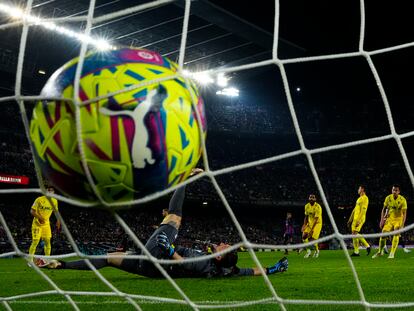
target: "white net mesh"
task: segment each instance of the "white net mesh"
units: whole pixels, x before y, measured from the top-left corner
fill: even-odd
[[[137,236],[117,213],[113,213],[114,218],[131,238],[143,251],[142,255],[131,256],[131,258],[146,258],[155,264],[165,278],[180,295],[180,299],[131,294],[119,290],[96,269],[88,259],[93,258],[105,258],[105,256],[87,256],[80,251],[62,217],[58,215],[65,233],[74,251],[73,253],[60,256],[51,256],[58,259],[77,256],[86,260],[90,268],[101,282],[107,286],[109,290],[104,292],[63,290],[46,274],[34,265],[33,268],[54,290],[33,292],[14,296],[0,297],[2,303],[6,310],[13,310],[10,302],[47,295],[61,295],[76,310],[80,309],[79,305],[74,301],[73,296],[118,296],[136,309],[141,310],[141,305],[149,302],[172,303],[186,305],[195,310],[210,308],[226,308],[268,303],[277,304],[282,310],[286,310],[286,305],[292,304],[335,305],[362,306],[367,310],[374,308],[414,307],[414,302],[374,303],[367,301],[354,264],[349,255],[345,241],[350,239],[354,236],[340,233],[330,207],[314,163],[314,155],[329,151],[336,150],[388,140],[395,140],[402,158],[411,183],[414,187],[414,176],[401,139],[413,136],[414,132],[398,134],[395,128],[394,121],[386,93],[375,65],[372,60],[372,56],[414,46],[414,42],[372,51],[364,51],[365,27],[365,2],[360,0],[360,33],[358,50],[354,52],[283,60],[278,58],[279,20],[280,12],[279,1],[275,0],[275,11],[272,58],[267,60],[238,66],[209,70],[209,73],[233,73],[271,65],[275,65],[279,68],[289,109],[300,146],[298,150],[216,170],[210,169],[205,143],[203,136],[203,160],[205,172],[184,183],[187,184],[203,177],[209,178],[223,203],[242,241],[226,251],[235,250],[242,246],[247,249],[253,261],[260,269],[270,294],[268,298],[255,300],[220,303],[204,303],[191,300],[184,290],[168,274],[161,265],[170,261],[157,259],[151,256]],[[281,297],[265,273],[254,249],[283,249],[287,247],[282,245],[268,245],[256,244],[249,241],[218,183],[216,178],[229,173],[289,158],[295,157],[301,155],[305,155],[333,230],[331,234],[311,243],[293,245],[288,248],[304,247],[336,238],[339,242],[353,275],[359,295],[359,300],[335,301],[337,300],[286,299]],[[305,145],[289,85],[289,80],[285,68],[289,64],[356,57],[358,56],[365,59],[375,80],[385,108],[390,130],[387,135],[319,148],[309,149]],[[19,106],[26,133],[29,137],[29,123],[25,109],[25,101],[41,100],[41,96],[22,96],[22,76],[29,29],[40,23],[30,15],[33,5],[33,0],[29,0],[18,21],[0,25],[0,31],[5,31],[17,26],[23,26],[21,35],[14,96],[0,98],[0,103],[5,104],[13,99]],[[94,18],[95,0],[91,0],[86,15],[51,19],[45,21],[53,24],[52,28],[62,22],[85,22],[84,34],[88,37],[94,25],[174,2],[170,0],[154,1],[107,14]],[[183,70],[191,5],[191,0],[186,0],[185,5],[179,57],[179,69]],[[17,256],[28,259],[27,253],[18,247],[2,214],[0,212],[0,222],[13,248],[12,252],[0,254],[1,257]],[[80,76],[88,45],[97,43],[85,40],[82,42],[76,74],[74,94],[78,94]],[[74,102],[76,108],[78,140],[82,142],[79,107],[95,100],[82,102],[76,97],[65,100]],[[177,186],[135,201],[128,204],[138,204],[148,202],[160,197],[176,189]],[[25,192],[42,193],[41,189],[12,189],[0,190],[2,194]],[[386,234],[368,234],[364,237],[373,238],[404,232],[414,228],[414,223],[400,230]],[[89,172],[81,144],[79,144],[83,164],[91,186],[96,187]],[[57,195],[53,195],[59,200],[75,205],[88,207],[92,206]],[[141,85],[157,82],[153,80],[118,91],[121,92],[143,86]],[[99,197],[98,190],[94,190],[103,205],[109,205]],[[41,176],[38,171],[39,184],[42,184]],[[110,206],[125,205],[124,202]],[[9,7],[1,6],[3,11]],[[200,117],[195,109],[199,122]]]

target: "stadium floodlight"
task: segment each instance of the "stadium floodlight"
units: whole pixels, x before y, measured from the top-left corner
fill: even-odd
[[[300,86],[299,88],[298,86],[296,89],[297,92],[300,92],[301,90]]]
[[[102,51],[107,50],[115,49],[116,48],[103,39],[96,39],[88,35],[82,34],[84,33],[79,33],[64,27],[56,25],[55,23],[46,21],[40,17],[31,15],[29,14],[25,14],[23,10],[17,7],[14,7],[3,4],[0,4],[0,11],[8,15],[14,19],[20,19],[28,22],[32,24],[40,26],[48,30],[54,31],[67,36],[75,39],[82,42],[85,42],[93,46],[97,49]]]
[[[41,69],[37,71],[39,72],[38,73],[42,75],[45,75],[47,73],[43,70]]]
[[[197,72],[195,73],[191,73],[192,78],[199,82],[199,83],[203,85],[207,85],[215,82],[214,81],[214,80],[208,73],[204,72]]]
[[[228,85],[229,78],[224,75],[224,73],[219,73],[217,76],[216,80],[216,84],[221,87],[227,87]]]
[[[238,97],[239,95],[239,91],[238,89],[233,87],[228,87],[230,88],[225,88],[216,92],[217,95],[219,95],[231,97]]]

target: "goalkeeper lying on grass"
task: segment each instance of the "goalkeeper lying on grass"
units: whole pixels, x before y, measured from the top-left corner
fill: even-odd
[[[182,217],[182,209],[185,193],[185,186],[176,190],[170,201],[169,206],[168,214],[163,220],[161,224],[150,237],[145,246],[152,256],[158,259],[166,259],[183,260],[183,258],[193,258],[207,255],[207,253],[196,249],[172,246],[177,236]],[[163,268],[168,272],[171,277],[210,277],[233,276],[252,276],[261,275],[260,268],[238,268],[237,263],[238,259],[237,252],[234,251],[205,260],[193,262],[189,262],[185,261],[180,264],[162,264]],[[98,269],[108,266],[114,267],[128,272],[148,277],[162,277],[161,273],[150,260],[128,258],[127,254],[122,252],[108,253],[108,257],[103,259],[89,259],[96,269]],[[52,269],[67,269],[86,270],[90,269],[84,260],[80,260],[68,262],[53,260],[49,262],[41,259],[37,261],[38,267],[46,267]],[[272,274],[288,270],[288,260],[284,257],[275,264],[265,269],[265,274]],[[223,251],[231,246],[229,244],[221,243],[217,245],[211,244],[212,253]],[[200,169],[194,169],[193,175],[203,171]]]

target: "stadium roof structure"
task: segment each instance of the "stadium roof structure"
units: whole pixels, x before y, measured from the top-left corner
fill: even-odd
[[[225,66],[231,66],[255,62],[271,58],[273,34],[239,17],[207,0],[191,1],[191,11],[184,64],[187,69],[196,71]],[[167,1],[161,5],[119,16],[115,18],[94,24],[91,35],[98,38],[104,38],[114,45],[118,46],[141,47],[157,51],[173,60],[178,60],[183,24],[185,1]],[[80,42],[32,24],[29,31],[24,67],[24,75],[31,76],[40,69],[49,74],[79,53]],[[88,11],[89,1],[73,0],[33,0],[31,15],[38,16],[44,19],[59,19],[59,25],[81,33],[87,23],[81,17],[86,17]],[[2,40],[0,40],[0,70],[15,73],[22,26],[2,28],[1,25],[17,21],[0,11],[0,29]],[[139,5],[150,3],[150,1],[101,0],[95,4],[94,17],[98,17]],[[279,53],[281,57],[294,57],[303,54],[304,49],[279,37]],[[5,4],[24,8],[27,1],[11,2]],[[79,21],[74,21],[73,17],[79,17]]]

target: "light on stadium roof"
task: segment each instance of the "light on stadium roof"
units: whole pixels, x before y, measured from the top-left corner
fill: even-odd
[[[214,81],[214,80],[208,73],[204,72],[197,72],[195,73],[191,73],[192,78],[196,80],[201,84],[203,85],[207,85],[215,82]]]
[[[40,69],[39,71],[38,69],[38,73],[42,75],[45,75],[47,73],[45,71]]]
[[[206,205],[209,203],[205,201],[201,204]]]
[[[301,90],[300,86],[299,88],[298,86],[296,89],[297,92],[300,92]]]
[[[184,69],[183,68],[182,73],[183,75],[195,80],[196,81],[202,85],[208,85],[214,83],[218,86],[221,87],[226,87],[228,84],[229,78],[224,75],[224,73],[219,73],[214,79],[210,73],[204,71],[196,72],[192,72],[188,70]]]
[[[238,97],[239,95],[239,91],[238,89],[233,87],[228,87],[230,88],[225,88],[216,92],[217,95],[219,95],[231,97]]]
[[[216,80],[216,84],[221,87],[227,87],[228,85],[229,78],[224,75],[224,73],[219,73],[217,76]]]
[[[99,50],[108,50],[116,48],[111,45],[106,41],[102,39],[96,39],[90,36],[59,26],[52,22],[48,22],[41,18],[33,15],[25,14],[23,10],[19,8],[9,6],[4,4],[0,4],[0,11],[6,14],[15,19],[21,19],[35,25],[41,26],[46,29],[60,33],[73,38],[79,41],[88,43],[93,46]]]

